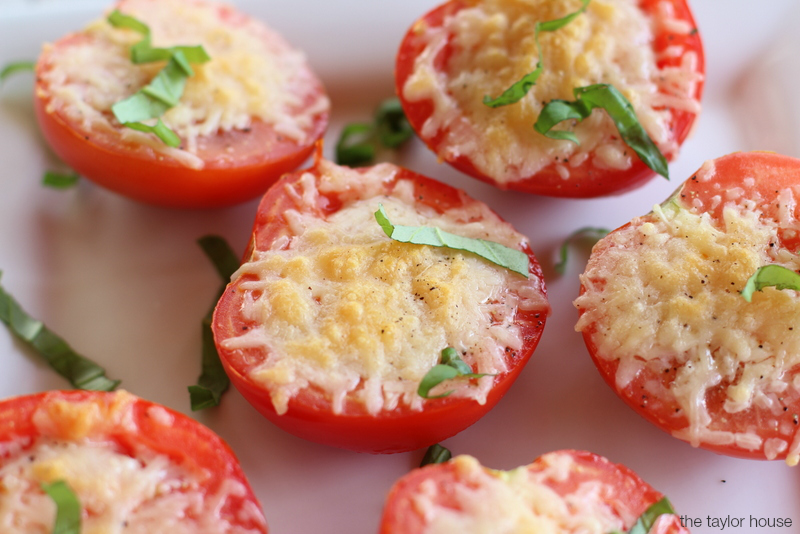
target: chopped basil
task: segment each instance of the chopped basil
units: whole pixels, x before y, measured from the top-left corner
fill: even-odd
[[[75,172],[66,173],[62,173],[51,171],[46,171],[42,178],[42,185],[56,189],[65,189],[73,187],[77,184],[81,176]]]
[[[477,374],[472,372],[471,368],[458,355],[457,351],[452,347],[448,347],[442,350],[440,362],[427,372],[420,383],[417,394],[426,399],[442,398],[446,397],[453,393],[452,390],[440,395],[434,396],[429,395],[430,390],[444,381],[458,377],[473,378],[480,378],[488,375],[484,373]]]
[[[788,289],[800,291],[800,274],[785,267],[779,265],[771,264],[759,268],[747,281],[744,288],[741,293],[745,300],[750,302],[754,292],[760,291],[766,287],[774,287],[779,290]]]
[[[350,123],[343,128],[336,146],[336,160],[338,164],[353,166],[365,165],[374,161],[376,153],[380,147],[396,149],[413,136],[413,129],[407,120],[399,100],[395,97],[386,100],[381,103],[375,112],[373,123]]]
[[[198,243],[212,262],[223,281],[223,284],[214,303],[202,321],[202,370],[196,385],[189,386],[191,409],[195,411],[219,405],[223,393],[229,388],[230,382],[221,362],[214,342],[211,324],[214,309],[232,275],[239,268],[239,260],[227,242],[221,236],[209,235],[199,239]]]
[[[103,391],[113,391],[121,381],[108,379],[103,368],[77,353],[62,339],[45,326],[42,322],[35,319],[22,309],[18,302],[12,297],[0,285],[0,321],[6,324],[11,331],[35,350],[59,374],[70,382],[72,386],[79,389]]]
[[[452,457],[452,453],[448,449],[437,443],[437,444],[432,445],[426,450],[419,467],[423,467],[427,465],[443,463],[449,461]]]
[[[571,131],[551,129],[562,121],[571,120],[580,121],[588,117],[595,108],[603,108],[615,124],[623,140],[640,158],[647,166],[657,173],[669,179],[667,161],[648,135],[637,119],[632,105],[614,86],[606,84],[597,84],[588,86],[573,88],[576,101],[552,100],[546,104],[534,125],[536,131],[553,139],[567,140],[578,143],[578,139]]]
[[[76,495],[70,488],[65,481],[59,480],[49,484],[41,483],[41,489],[52,499],[56,506],[56,516],[55,523],[52,530],[52,534],[80,534],[81,524],[82,507]]]
[[[14,74],[22,72],[33,72],[35,69],[35,62],[31,61],[20,61],[6,64],[0,71],[0,84],[4,82],[9,77]]]
[[[166,65],[150,83],[128,98],[113,105],[112,111],[116,119],[125,126],[140,131],[154,134],[170,147],[180,147],[180,138],[161,121],[160,117],[170,108],[178,104],[184,90],[187,78],[194,74],[190,63],[203,63],[211,59],[201,46],[178,46],[170,48],[152,48],[151,43],[151,36],[149,27],[138,19],[114,10],[107,19],[113,27],[129,29],[141,34],[143,39],[131,47],[131,61],[136,64],[157,61],[167,61]],[[141,121],[159,119],[154,125],[148,125]]]
[[[577,230],[568,236],[561,245],[559,255],[559,262],[554,265],[554,268],[558,273],[564,275],[568,259],[568,253],[569,245],[578,240],[584,241],[589,241],[593,244],[608,234],[609,230],[604,228],[594,227],[584,227]]]
[[[649,506],[641,516],[637,520],[631,529],[629,529],[627,534],[648,534],[658,518],[664,514],[674,514],[675,512],[669,500],[665,496],[662,499]]]
[[[392,239],[401,242],[444,247],[471,252],[495,264],[527,277],[529,276],[529,258],[524,252],[510,248],[498,243],[481,239],[468,238],[447,232],[435,227],[429,227],[423,226],[417,227],[394,225],[390,222],[383,206],[379,204],[379,209],[375,213],[376,219],[386,234]]]
[[[483,103],[488,106],[493,108],[507,105],[515,103],[522,99],[536,83],[543,69],[541,61],[541,50],[538,39],[539,33],[543,31],[551,32],[560,29],[573,20],[586,10],[590,0],[582,0],[582,5],[580,9],[559,19],[547,21],[537,22],[534,27],[534,38],[539,56],[535,70],[527,74],[508,88],[498,97],[493,99],[489,94],[484,96]]]

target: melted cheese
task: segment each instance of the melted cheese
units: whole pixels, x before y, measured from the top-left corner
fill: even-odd
[[[800,329],[796,323],[800,312],[800,294],[768,288],[755,294],[750,304],[739,294],[751,274],[761,265],[777,263],[794,270],[800,269],[800,261],[794,253],[777,246],[781,221],[762,216],[753,200],[745,200],[733,189],[727,195],[737,201],[723,204],[722,223],[714,223],[708,214],[682,208],[674,201],[654,208],[653,213],[608,236],[612,245],[592,257],[581,280],[586,292],[574,302],[582,312],[576,330],[590,329],[600,358],[620,359],[615,384],[622,391],[645,366],[657,372],[678,367],[671,391],[690,424],[674,432],[676,436],[693,444],[733,445],[746,450],[762,450],[768,459],[786,451],[791,441],[797,442],[796,426],[763,420],[758,424],[766,428],[776,427],[781,436],[764,441],[754,432],[731,432],[717,428],[705,404],[712,387],[724,386],[724,413],[735,414],[759,408],[762,414],[780,414],[800,396],[800,386],[791,369],[800,364]],[[794,210],[794,194],[788,189],[780,193],[781,203]],[[794,444],[789,452],[788,463],[797,463],[800,446]],[[718,197],[711,204],[720,205]]]
[[[625,531],[625,525],[633,522],[632,513],[619,502],[616,507],[608,503],[615,490],[599,480],[583,481],[567,495],[560,495],[551,487],[568,479],[571,470],[579,469],[570,455],[562,453],[550,453],[539,460],[545,465],[544,469],[535,471],[523,467],[507,472],[485,470],[473,457],[459,456],[452,460],[456,466],[459,484],[447,490],[448,495],[453,497],[455,506],[444,506],[437,504],[438,489],[432,480],[421,486],[421,491],[413,497],[412,506],[427,521],[423,534],[535,533],[540,534],[605,534]]]
[[[402,90],[407,101],[433,100],[433,113],[422,126],[422,137],[429,138],[444,130],[445,139],[440,145],[440,157],[451,160],[463,155],[469,157],[477,169],[502,184],[519,177],[529,177],[555,161],[562,178],[569,179],[571,168],[583,164],[589,157],[596,168],[628,169],[636,155],[622,142],[609,116],[600,109],[573,129],[581,144],[552,140],[531,131],[545,102],[555,99],[574,100],[573,88],[598,83],[611,83],[630,100],[644,128],[666,156],[675,156],[678,148],[669,129],[671,111],[662,106],[699,113],[699,104],[694,98],[696,85],[703,77],[697,70],[697,56],[687,52],[680,67],[657,68],[652,46],[653,34],[652,22],[639,10],[637,0],[593,0],[585,13],[555,32],[540,32],[543,71],[536,85],[516,104],[492,109],[481,103],[485,95],[495,97],[537,67],[538,52],[534,38],[535,22],[558,19],[580,8],[579,0],[556,2],[549,0],[472,0],[469,7],[447,17],[441,27],[432,28],[420,23],[415,29],[418,38],[426,44]],[[448,73],[435,69],[435,59],[451,39],[453,52],[448,61]],[[669,8],[662,8],[662,19],[674,20]],[[684,52],[681,46],[671,54]]]
[[[519,327],[514,323],[517,309],[536,309],[546,313],[547,307],[540,280],[533,277],[529,280],[468,253],[442,248],[401,243],[389,240],[373,216],[381,202],[394,224],[436,226],[468,237],[490,239],[518,249],[526,240],[479,202],[469,202],[464,209],[452,209],[443,214],[414,203],[413,183],[401,180],[390,190],[386,184],[393,180],[397,167],[382,164],[364,173],[323,163],[324,173],[318,184],[310,173],[288,192],[302,209],[285,211],[289,231],[270,250],[260,251],[233,276],[245,278],[240,287],[245,293],[242,314],[260,325],[240,335],[221,341],[226,349],[266,348],[267,358],[251,369],[248,376],[270,390],[277,413],[285,413],[289,399],[308,386],[324,391],[337,414],[343,410],[345,398],[358,399],[371,414],[403,404],[420,409],[424,400],[415,393],[422,378],[438,361],[443,348],[454,346],[476,373],[504,373],[507,353],[523,347]],[[440,385],[432,394],[455,389],[454,396],[467,396],[483,404],[494,380],[490,375],[473,381],[458,380]],[[318,203],[320,193],[335,194],[345,203],[339,211],[323,220],[307,210]]]
[[[112,105],[130,96],[148,83],[163,68],[164,62],[135,65],[130,60],[130,47],[142,39],[141,35],[131,30],[114,28],[103,18],[92,23],[69,46],[45,47],[53,67],[42,74],[51,94],[48,111],[57,111],[88,133],[118,131],[124,140],[143,145],[169,156],[190,167],[201,168],[204,162],[196,155],[201,137],[214,135],[219,131],[245,130],[255,121],[262,121],[273,126],[278,133],[301,144],[306,142],[315,118],[328,110],[329,104],[325,95],[319,95],[311,105],[307,104],[318,84],[311,74],[302,54],[292,49],[277,35],[260,23],[223,6],[196,1],[128,0],[119,5],[122,11],[143,21],[151,28],[153,47],[167,47],[179,45],[203,45],[211,58],[209,62],[192,66],[195,74],[188,79],[181,101],[163,115],[163,122],[183,139],[185,146],[178,149],[168,147],[152,136],[120,126],[111,113]]]
[[[124,450],[108,437],[137,432],[132,412],[134,397],[119,391],[111,404],[92,401],[81,402],[57,401],[44,403],[34,415],[34,423],[40,436],[33,444],[23,440],[3,444],[4,453],[0,458],[0,533],[50,534],[55,520],[56,504],[40,488],[41,484],[64,480],[76,495],[83,507],[81,534],[151,534],[155,532],[219,534],[253,534],[266,530],[260,510],[246,509],[242,512],[257,524],[264,525],[262,530],[250,530],[231,525],[220,513],[229,498],[246,495],[246,488],[237,480],[227,479],[213,494],[200,487],[209,474],[191,472],[174,463],[168,456],[140,447],[132,451]],[[159,424],[170,425],[173,417],[161,407],[151,407],[148,414]]]

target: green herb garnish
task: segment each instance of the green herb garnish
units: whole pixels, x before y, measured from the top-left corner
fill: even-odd
[[[399,147],[413,136],[413,129],[408,122],[398,98],[394,97],[383,101],[377,109],[372,123],[350,123],[343,128],[336,146],[336,160],[338,164],[353,166],[369,164],[374,160],[377,150],[382,147],[394,149]]]
[[[779,290],[788,289],[800,291],[800,274],[785,267],[778,265],[772,264],[758,268],[754,274],[748,279],[741,294],[747,302],[751,302],[752,296],[754,292],[759,291],[767,287],[774,287]]]
[[[563,27],[585,11],[590,1],[591,0],[583,0],[582,5],[580,9],[559,19],[541,22],[537,22],[534,27],[534,38],[539,56],[535,70],[527,74],[508,88],[498,97],[493,99],[489,94],[484,96],[483,103],[488,106],[493,108],[507,105],[515,103],[522,99],[536,83],[543,69],[541,61],[541,50],[538,39],[540,31],[545,31],[550,32],[555,31]]]
[[[471,252],[495,264],[520,274],[528,278],[529,274],[529,258],[524,252],[510,248],[498,243],[481,239],[468,238],[447,232],[436,227],[430,227],[422,226],[418,227],[394,225],[390,222],[383,206],[379,204],[379,209],[375,213],[375,217],[387,236],[394,240],[407,243],[444,247]]]
[[[419,466],[423,467],[427,465],[443,463],[450,460],[452,457],[452,452],[440,444],[431,445],[426,451]]]
[[[40,487],[53,501],[56,506],[56,516],[55,523],[52,530],[52,534],[79,534],[81,527],[81,520],[82,508],[76,495],[70,488],[65,481],[59,480],[49,484],[42,483]]]
[[[63,173],[51,171],[46,171],[42,178],[42,185],[56,189],[66,189],[76,186],[81,176],[75,172]]]
[[[149,27],[138,19],[115,10],[108,16],[108,21],[113,27],[129,29],[141,34],[143,39],[131,47],[131,61],[136,64],[166,60],[167,64],[150,83],[128,98],[113,105],[112,111],[116,119],[125,126],[140,131],[154,134],[170,147],[178,147],[181,139],[161,121],[160,117],[170,108],[178,104],[184,90],[187,78],[194,74],[190,63],[203,63],[211,59],[201,46],[178,46],[170,48],[152,48],[151,43],[151,35]],[[155,125],[148,125],[141,121],[158,119]]]
[[[232,275],[239,268],[239,260],[227,242],[221,236],[210,235],[199,238],[198,243],[214,265],[223,282],[214,303],[202,321],[202,370],[196,385],[189,386],[191,409],[195,411],[219,405],[222,396],[229,387],[230,381],[221,362],[214,342],[211,324],[214,309]]]
[[[603,108],[615,124],[623,140],[649,168],[669,180],[669,173],[666,159],[648,135],[637,119],[632,105],[614,86],[606,84],[596,84],[573,89],[576,101],[552,100],[546,104],[534,125],[536,131],[552,139],[566,140],[579,143],[578,139],[571,131],[551,129],[562,121],[571,120],[581,121],[589,116],[594,108]]]
[[[6,64],[0,71],[0,85],[9,77],[14,74],[22,72],[33,72],[35,69],[35,62],[31,61],[20,61]]]
[[[17,301],[12,297],[0,285],[0,321],[6,324],[11,331],[30,346],[59,374],[66,379],[77,389],[104,391],[113,391],[121,381],[108,379],[105,375],[105,370],[97,364],[75,352],[65,341],[50,330],[40,321],[36,320],[23,310]]]
[[[636,522],[627,532],[627,534],[648,534],[658,518],[664,514],[674,514],[675,512],[669,500],[665,496],[662,499],[649,506],[642,515],[638,518]]]
[[[444,381],[458,377],[473,378],[480,378],[484,376],[489,376],[485,373],[472,373],[471,367],[458,356],[457,351],[452,347],[448,347],[442,350],[440,362],[427,372],[420,383],[418,390],[418,395],[427,399],[441,398],[446,397],[453,393],[452,390],[440,395],[434,396],[429,395],[430,390]]]
[[[584,227],[577,230],[568,236],[561,245],[559,253],[559,262],[554,265],[554,269],[560,274],[564,274],[567,266],[569,245],[578,240],[584,241],[589,241],[593,244],[608,234],[609,230],[604,228],[594,227]]]

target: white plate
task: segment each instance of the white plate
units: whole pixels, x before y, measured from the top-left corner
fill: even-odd
[[[746,0],[697,0],[696,17],[706,45],[708,79],[699,126],[670,170],[674,182],[657,179],[632,194],[601,200],[559,200],[502,192],[442,166],[418,141],[402,155],[405,166],[459,186],[483,200],[530,237],[544,270],[553,311],[534,357],[506,398],[480,422],[445,443],[453,452],[476,455],[485,465],[504,470],[526,464],[542,453],[561,448],[588,449],[625,464],[670,497],[679,513],[704,520],[695,533],[720,532],[706,523],[706,517],[791,518],[794,526],[777,532],[800,532],[798,473],[781,463],[736,460],[693,448],[654,428],[625,406],[603,382],[589,358],[580,336],[572,330],[577,315],[572,305],[585,256],[574,254],[567,275],[558,278],[551,267],[564,236],[583,225],[617,227],[665,198],[705,160],[736,150],[772,149],[800,157],[800,130],[783,117],[800,115],[800,108],[792,97],[800,73],[790,22],[799,18],[791,0],[774,0],[756,11]],[[220,283],[194,240],[208,233],[222,234],[241,252],[250,232],[256,201],[221,211],[175,211],[139,205],[83,182],[74,190],[56,192],[39,186],[41,172],[57,164],[43,144],[32,114],[30,77],[21,73],[0,88],[0,264],[3,286],[81,352],[99,362],[132,393],[189,413],[187,388],[199,374],[200,323]],[[394,481],[420,462],[421,452],[386,456],[356,454],[302,441],[271,426],[234,391],[230,391],[221,407],[194,415],[226,439],[238,455],[262,505],[272,532],[284,534],[365,534],[377,531],[384,496]],[[303,1],[259,3],[254,0],[239,3],[305,50],[330,91],[334,113],[326,151],[329,156],[342,123],[367,119],[377,102],[393,93],[393,54],[405,29],[434,3],[417,0],[390,3],[361,0],[330,2]],[[43,40],[51,40],[97,16],[102,2],[0,1],[0,63],[35,57]],[[69,386],[4,330],[0,329],[0,397]],[[725,530],[738,533],[771,531],[745,527]]]

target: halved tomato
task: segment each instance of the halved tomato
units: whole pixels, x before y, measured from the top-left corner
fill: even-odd
[[[581,8],[580,0],[554,3],[547,0],[522,5],[504,0],[448,1],[422,17],[410,28],[399,49],[396,62],[396,89],[412,127],[438,157],[466,174],[505,189],[558,197],[593,197],[618,194],[640,186],[655,175],[623,142],[605,111],[597,110],[581,124],[569,126],[581,141],[580,146],[567,141],[550,140],[532,129],[544,104],[554,99],[573,100],[574,87],[605,83],[614,85],[631,101],[642,125],[669,161],[675,157],[699,113],[705,65],[702,44],[690,8],[685,0],[641,0],[636,4],[611,1],[590,3],[586,12],[557,31],[540,31],[538,47],[534,38],[535,23],[561,18]],[[543,71],[537,83],[519,103],[491,109],[482,103],[483,97],[496,97],[535,68],[541,51]]]
[[[529,465],[506,472],[487,469],[470,456],[459,456],[448,462],[425,466],[406,475],[395,484],[387,497],[380,528],[380,534],[412,534],[424,532],[545,532],[562,533],[585,532],[627,532],[650,506],[661,501],[663,495],[656,491],[629,469],[590,452],[563,450],[543,455]],[[653,528],[646,531],[661,534],[687,533],[676,514],[657,515]]]
[[[82,508],[83,531],[124,532],[174,532],[267,533],[267,527],[260,507],[231,449],[213,432],[189,417],[122,391],[112,393],[76,390],[46,392],[0,401],[0,482],[3,488],[3,506],[0,510],[0,523],[15,532],[51,532],[57,509],[39,485],[63,481],[75,493]]]
[[[203,45],[211,59],[206,63],[191,66],[196,74],[188,79],[181,101],[163,115],[163,122],[181,137],[181,147],[170,148],[152,134],[139,132],[122,126],[113,116],[111,107],[146,86],[165,65],[164,61],[134,65],[130,60],[130,47],[143,37],[129,29],[114,29],[103,19],[44,48],[36,66],[35,109],[42,132],[55,153],[80,174],[102,186],[138,201],[171,207],[198,208],[232,205],[261,195],[279,176],[301,165],[312,152],[314,143],[323,135],[328,122],[329,103],[321,83],[311,71],[301,53],[291,48],[279,35],[230,6],[191,0],[120,0],[115,8],[146,23],[150,27],[153,46]]]
[[[797,292],[772,288],[756,293],[748,303],[740,293],[750,276],[761,266],[775,263],[798,271],[800,216],[795,198],[800,190],[800,160],[771,153],[734,153],[705,163],[667,202],[609,234],[595,246],[582,279],[581,296],[574,302],[581,315],[576,329],[582,331],[587,347],[606,382],[638,413],[664,430],[694,445],[727,455],[758,459],[784,459],[793,466],[800,456],[800,324],[800,299]]]
[[[286,175],[268,191],[260,204],[245,261],[217,305],[213,320],[214,337],[223,363],[234,384],[249,402],[276,425],[302,438],[351,450],[375,453],[401,452],[429,446],[468,427],[492,408],[516,379],[540,339],[549,308],[539,266],[526,239],[485,206],[459,190],[388,163],[361,169],[339,167],[319,156],[314,167]],[[447,248],[398,242],[388,238],[373,214],[382,205],[394,224],[437,227],[463,236],[499,242],[524,253],[529,261],[528,278],[469,253]],[[440,398],[423,398],[416,393],[421,380],[439,360],[443,348],[453,347],[474,372],[486,376],[449,380],[430,395],[453,394]]]

